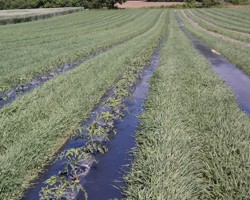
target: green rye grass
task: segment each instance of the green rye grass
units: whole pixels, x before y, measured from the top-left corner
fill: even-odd
[[[219,78],[211,68],[208,62],[204,57],[200,56],[179,28],[172,12],[169,36],[162,50],[160,65],[156,71],[150,83],[150,90],[149,97],[146,103],[146,111],[141,116],[141,127],[136,137],[138,147],[135,151],[135,157],[131,172],[125,177],[128,187],[125,191],[126,199],[142,200],[147,199],[157,200],[204,199],[222,199],[227,200],[248,199],[250,195],[249,189],[250,185],[250,120],[239,108],[232,93]]]
[[[11,199],[18,199],[29,185],[31,180],[36,177],[38,172],[42,170],[45,164],[50,160],[52,156],[70,134],[79,127],[80,122],[87,117],[97,101],[114,82],[120,76],[125,73],[128,66],[143,65],[150,57],[152,53],[152,49],[158,43],[159,39],[165,30],[169,12],[165,10],[156,9],[158,10],[150,11],[147,20],[158,18],[147,31],[114,49],[96,57],[86,62],[68,73],[59,76],[40,87],[25,95],[20,97],[12,104],[0,110],[0,135],[1,139],[0,144],[0,199],[8,200]],[[146,23],[143,19],[140,23]]]
[[[205,32],[194,27],[187,21],[179,11],[179,16],[180,18],[183,22],[185,26],[185,29],[195,36],[196,37],[201,40],[215,50],[223,55],[238,67],[243,70],[246,74],[250,75],[250,64],[249,66],[250,60],[250,56],[249,58],[250,52],[250,47],[248,47],[233,43],[211,35]]]
[[[199,24],[202,27],[210,31],[218,33],[222,35],[227,36],[234,39],[245,42],[250,43],[250,34],[240,32],[227,29],[220,26],[218,26],[204,19],[202,19],[194,14],[193,12],[188,11],[184,13],[186,14],[186,16],[191,19],[195,22]]]
[[[70,14],[70,13],[79,12],[84,10],[84,8],[80,8],[76,7],[74,8],[59,8],[39,9],[28,9],[8,10],[0,10],[0,25],[2,25],[14,23],[18,23],[27,22],[35,20],[44,19],[53,17],[61,15]]]
[[[157,10],[139,10],[135,11],[127,10],[119,11],[90,11],[77,13],[65,16],[61,16],[47,20],[37,21],[29,23],[10,25],[0,27],[0,50],[1,54],[0,71],[0,91],[8,90],[14,84],[21,84],[30,81],[33,77],[50,71],[51,69],[59,67],[62,63],[72,62],[80,58],[86,57],[91,53],[122,43],[130,39],[147,31],[152,25],[156,23],[159,13]]]
[[[250,24],[246,22],[242,22],[233,20],[231,19],[226,19],[230,16],[227,17],[226,15],[224,16],[217,15],[217,14],[218,13],[214,14],[207,11],[211,9],[200,10],[202,9],[197,9],[193,12],[198,16],[204,19],[205,19],[210,22],[222,27],[237,31],[242,32],[250,33],[249,26],[250,28]]]

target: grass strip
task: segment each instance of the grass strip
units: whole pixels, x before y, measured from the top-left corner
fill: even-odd
[[[240,41],[246,42],[250,42],[250,34],[245,33],[231,30],[221,27],[209,22],[204,19],[202,19],[198,17],[193,13],[189,11],[184,13],[195,22],[199,24],[202,27],[210,31],[218,33],[229,37]]]
[[[238,16],[231,15],[229,9],[227,12],[227,9],[221,9],[223,10],[216,8],[212,8],[214,9],[206,9],[206,12],[223,18],[226,18],[226,20],[236,23],[244,24],[244,25],[249,27],[249,20],[247,19],[242,18]]]
[[[57,9],[36,9],[32,9],[32,11],[28,10],[17,10],[17,15],[13,10],[11,15],[4,16],[3,13],[9,13],[12,11],[0,11],[0,25],[12,24],[19,23],[27,22],[36,20],[45,19],[57,16],[69,14],[77,12],[84,11],[84,8],[61,8]],[[27,14],[22,14],[21,15],[22,11]]]
[[[185,26],[185,29],[195,36],[196,37],[201,40],[212,48],[224,55],[224,56],[238,67],[243,70],[246,74],[250,75],[250,68],[249,64],[250,60],[249,56],[250,54],[250,48],[233,43],[229,42],[231,41],[226,41],[211,35],[201,30],[195,28],[188,22],[184,16],[179,13],[179,16],[183,22]]]
[[[244,24],[237,22],[233,22],[229,20],[225,20],[227,19],[225,17],[215,16],[214,14],[206,13],[202,12],[200,9],[196,9],[192,11],[197,15],[197,16],[202,18],[210,22],[222,27],[233,30],[241,32],[250,33],[249,27],[245,27]]]
[[[237,9],[238,8],[235,9],[231,8],[232,11],[238,13],[239,13],[245,17],[247,18],[250,13],[250,9],[249,8],[245,8]]]
[[[127,199],[207,199],[247,199],[250,194],[249,190],[250,182],[249,170],[250,158],[250,123],[249,119],[238,107],[234,96],[213,71],[205,58],[200,56],[179,28],[172,14],[169,36],[162,50],[160,64],[151,81],[149,97],[146,103],[146,111],[141,116],[141,128],[137,134],[136,138],[138,145],[131,173],[126,178],[128,186],[126,190]]]
[[[243,42],[224,35],[218,34],[220,33],[210,31],[204,28],[195,22],[190,18],[188,17],[184,11],[182,11],[182,15],[186,18],[191,25],[198,29],[210,34],[211,35],[216,36],[214,37],[220,38],[224,40],[226,40],[233,43],[238,44],[242,46],[245,46],[250,47],[250,43]]]
[[[64,74],[47,83],[30,93],[19,98],[11,105],[4,107],[0,112],[0,137],[2,138],[0,142],[0,180],[0,199],[16,199],[20,197],[24,189],[28,187],[30,182],[51,158],[54,153],[65,141],[72,132],[76,130],[82,120],[86,118],[97,101],[120,75],[126,72],[126,66],[140,64],[146,61],[141,59],[150,58],[151,51],[143,51],[144,50],[155,46],[163,31],[165,30],[168,11],[156,10],[151,14],[151,18],[158,18],[157,22],[147,31],[143,34],[120,46],[88,61],[82,65],[66,74]]]
[[[250,20],[250,16],[246,14],[248,13],[244,12],[244,9],[240,8],[229,8],[227,9],[214,9],[214,10],[222,13],[228,15],[235,17],[236,19],[240,18],[241,19]],[[246,8],[249,12],[250,10],[249,8]]]

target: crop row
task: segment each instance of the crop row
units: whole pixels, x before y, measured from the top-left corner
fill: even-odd
[[[168,18],[168,11],[157,10],[147,11],[145,19],[135,20],[138,27],[142,27],[146,24],[151,24],[151,28],[127,42],[86,62],[80,66],[63,75],[59,76],[40,87],[25,95],[20,97],[10,105],[3,108],[0,112],[0,135],[1,139],[0,144],[0,199],[15,199],[20,197],[24,190],[43,168],[45,164],[51,160],[51,157],[73,132],[78,128],[81,121],[86,118],[97,101],[114,82],[119,77],[125,73],[128,68],[136,65],[142,66],[149,57],[152,52],[150,48],[155,46],[159,38],[166,27],[166,23]]]
[[[136,137],[138,148],[134,153],[135,158],[131,173],[126,178],[128,185],[126,192],[127,199],[225,199],[229,200],[240,199],[247,199],[250,195],[249,189],[250,185],[249,169],[250,159],[250,140],[249,133],[250,127],[249,118],[239,109],[234,96],[225,85],[217,76],[205,58],[198,54],[191,43],[179,28],[172,13],[168,39],[162,49],[160,64],[151,81],[149,97],[146,103],[146,112],[141,115],[141,128]]]
[[[84,8],[65,8],[61,9],[36,9],[38,10],[33,9],[32,11],[27,10],[23,10],[19,11],[20,10],[12,11],[0,11],[0,25],[10,24],[15,23],[19,23],[32,21],[36,20],[49,18],[61,15],[70,14],[75,12],[79,12],[84,10]],[[6,13],[6,16],[3,14]]]
[[[230,19],[226,19],[228,18],[226,14],[224,17],[224,15],[222,16],[216,13],[216,14],[209,12],[206,8],[205,10],[195,9],[197,10],[193,10],[193,11],[197,16],[210,22],[214,24],[230,30],[234,30],[240,32],[250,33],[250,29],[249,31],[250,26],[248,22],[244,22]]]
[[[250,11],[249,8],[244,8],[246,9],[242,8],[240,9],[238,8],[230,8],[226,9],[214,9],[214,10],[223,14],[228,15],[234,17],[235,20],[236,18],[236,22],[238,18],[239,19],[250,20],[249,11]]]
[[[59,17],[44,21],[39,21],[30,23],[13,25],[7,25],[4,29],[0,29],[1,38],[0,39],[1,45],[0,49],[1,53],[0,84],[0,90],[4,91],[8,89],[14,84],[26,83],[36,76],[40,74],[48,72],[64,63],[68,63],[87,56],[91,53],[99,50],[104,49],[123,42],[132,38],[144,32],[155,23],[160,13],[154,10],[150,11],[139,10],[135,12],[130,11],[110,12],[110,17],[105,11],[95,11],[83,12]],[[140,22],[141,26],[137,26]]]
[[[51,176],[47,181],[46,179],[47,186],[40,191],[40,199],[61,199],[59,198],[76,199],[71,197],[77,195],[81,189],[85,194],[85,200],[88,196],[87,192],[81,184],[81,178],[86,175],[95,159],[96,154],[100,153],[104,154],[109,150],[105,145],[109,139],[109,135],[117,133],[114,123],[117,119],[121,119],[126,108],[123,102],[129,95],[129,91],[138,79],[139,78],[139,74],[146,62],[157,46],[157,41],[161,38],[165,31],[163,28],[162,33],[158,39],[141,52],[139,56],[133,61],[133,65],[128,65],[126,71],[117,82],[114,86],[114,89],[111,96],[107,100],[102,103],[101,107],[103,108],[100,112],[96,113],[94,121],[76,132],[77,139],[83,139],[84,143],[81,147],[69,149],[61,154],[59,158],[61,160],[67,160],[64,163],[64,170],[58,172],[58,174]]]
[[[185,18],[181,12],[179,12],[179,16],[180,18],[183,22],[186,30],[187,30],[196,37],[204,42],[212,48],[224,55],[227,58],[238,67],[242,69],[246,74],[250,75],[250,68],[249,64],[250,60],[249,56],[250,54],[250,48],[246,46],[243,46],[239,44],[233,43],[228,40],[224,40],[208,33],[206,31],[198,29],[191,25],[189,21]]]
[[[46,74],[41,74],[35,77],[29,82],[25,84],[21,84],[13,85],[11,89],[5,91],[0,94],[0,107],[1,107],[11,102],[16,99],[16,97],[25,93],[40,85],[49,80],[53,79],[54,77],[66,72],[78,66],[87,60],[92,58],[97,55],[109,50],[117,46],[118,45],[115,45],[111,46],[107,46],[103,49],[90,53],[89,55],[77,60],[70,63],[65,63],[61,65],[61,66],[57,68],[52,70]],[[106,17],[102,15],[103,18],[97,20],[99,21],[98,25],[96,28],[92,27],[91,30],[85,29],[87,30],[84,30],[85,34],[93,32],[93,29],[97,30],[103,29],[103,25],[106,27],[106,28],[111,28],[115,26],[121,26],[121,24],[117,24],[117,21],[119,22],[120,19],[116,20],[115,22],[115,19],[124,17],[124,15],[122,15],[127,13],[122,13],[121,16],[117,15],[113,17],[111,12],[110,16]],[[110,27],[110,24],[107,23],[107,24],[102,21],[103,19],[108,21],[107,17],[110,17],[114,20]],[[139,12],[134,15],[132,15],[125,20],[129,21],[132,19],[132,20],[142,13],[139,13]],[[104,25],[99,24],[99,23],[103,23],[103,24]],[[125,39],[129,40],[129,37]],[[122,43],[126,41],[121,41],[121,43]],[[140,31],[139,33],[136,34],[140,34]],[[98,17],[100,17],[99,14]],[[87,26],[86,24],[85,27]]]
[[[197,23],[202,27],[210,31],[218,33],[229,37],[240,41],[247,42],[249,43],[250,41],[250,34],[240,32],[227,29],[216,25],[208,21],[197,16],[192,12],[190,10],[186,12],[185,13],[189,19],[190,18],[195,22]]]
[[[239,40],[237,40],[233,38],[226,36],[216,32],[210,31],[201,26],[190,18],[188,17],[184,11],[182,11],[182,14],[190,24],[196,28],[203,31],[208,33],[209,34],[224,40],[229,41],[236,44],[244,46],[250,47],[250,43],[243,42]]]
[[[248,22],[249,17],[244,15],[236,15],[237,11],[235,11],[232,13],[234,13],[233,15],[231,14],[232,12],[226,9],[223,9],[221,12],[221,9],[214,8],[216,9],[208,9],[204,11],[207,13],[214,14],[214,15],[224,18],[226,18],[227,21],[236,22],[237,24],[237,22],[241,24],[242,22],[245,26],[249,26],[249,20]]]

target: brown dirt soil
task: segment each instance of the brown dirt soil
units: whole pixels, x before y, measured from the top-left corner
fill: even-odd
[[[182,5],[185,3],[181,2],[152,2],[136,1],[129,1],[125,2],[125,3],[121,5],[122,4],[116,4],[118,8],[137,8],[154,7],[159,7],[163,6],[165,7],[178,5]]]
[[[250,43],[243,42],[229,37],[222,35],[221,34],[210,31],[204,28],[199,25],[186,15],[184,11],[182,10],[181,12],[182,14],[189,22],[194,27],[205,32],[218,38],[220,38],[234,43],[237,44],[244,46],[250,47]]]

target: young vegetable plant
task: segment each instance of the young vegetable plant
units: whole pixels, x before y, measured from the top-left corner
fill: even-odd
[[[42,189],[39,194],[40,200],[46,200],[51,199],[56,200],[60,200],[64,198],[69,199],[74,199],[70,197],[70,194],[74,193],[78,193],[81,191],[83,191],[85,195],[85,199],[87,199],[87,194],[84,188],[80,185],[78,180],[74,180],[70,181],[65,178],[66,177],[61,177],[57,175],[51,177],[45,182],[47,185],[46,187],[42,188]]]
[[[80,148],[76,148],[78,149],[71,149],[67,150],[63,157],[67,160],[64,163],[66,166],[63,171],[60,171],[59,174],[51,177],[47,180],[45,182],[48,186],[44,188],[41,190],[39,195],[41,200],[54,199],[58,200],[63,198],[70,199],[70,194],[75,193],[80,193],[78,192],[83,191],[87,200],[87,194],[84,188],[81,186],[80,181],[80,177],[83,169],[81,168],[90,168],[87,165],[81,166],[81,161],[86,160],[91,158],[91,155],[84,152],[84,149]]]

